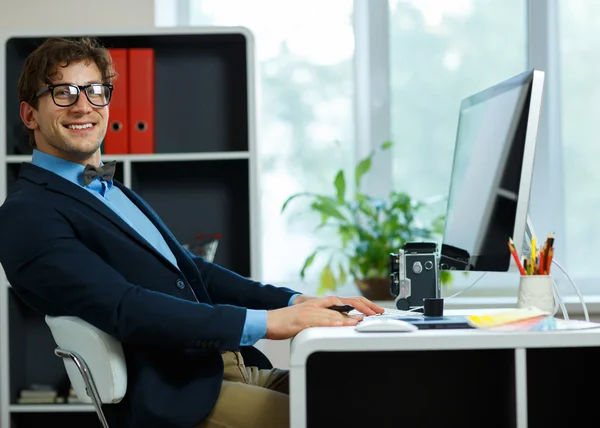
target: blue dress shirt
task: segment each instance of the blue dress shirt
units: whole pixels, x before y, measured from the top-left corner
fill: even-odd
[[[82,187],[91,193],[115,212],[178,269],[177,261],[165,240],[155,226],[119,188],[113,185],[112,180],[106,181],[98,177],[87,186],[83,186],[83,178],[84,166],[42,152],[34,149],[32,159],[32,164],[52,172],[77,185]],[[241,339],[240,346],[250,346],[265,337],[267,328],[267,311],[247,309],[247,313]],[[291,297],[289,304],[290,306],[298,293]]]

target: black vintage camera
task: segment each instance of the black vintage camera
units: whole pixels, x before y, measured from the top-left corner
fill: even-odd
[[[396,296],[395,303],[398,310],[404,310],[423,307],[423,298],[438,298],[441,294],[438,266],[437,244],[428,242],[411,242],[404,245],[397,254],[390,253],[390,292],[392,296]]]
[[[470,255],[467,251],[457,247],[451,246],[446,244],[442,244],[441,249],[439,266],[441,270],[472,270],[472,266],[470,266]]]

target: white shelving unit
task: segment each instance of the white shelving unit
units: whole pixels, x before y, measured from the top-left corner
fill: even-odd
[[[243,152],[224,152],[202,153],[188,153],[166,154],[143,154],[103,155],[103,161],[108,161],[115,160],[119,162],[131,163],[136,161],[161,162],[175,161],[218,160],[249,159],[251,154],[245,151]],[[6,157],[6,163],[11,164],[16,164],[24,162],[28,162],[32,159],[30,155],[10,155]]]
[[[76,412],[95,412],[93,405],[81,404],[41,404],[37,405],[29,404],[13,404],[9,406],[10,413],[58,413],[63,412],[67,413]]]
[[[20,122],[15,80],[27,55],[46,37],[97,36],[106,47],[146,47],[155,49],[155,154],[103,154],[102,161],[117,160],[116,178],[134,190],[149,202],[182,243],[188,243],[198,233],[219,233],[223,235],[214,261],[245,276],[260,278],[257,254],[259,231],[255,148],[256,137],[254,41],[251,33],[243,27],[197,27],[193,28],[154,28],[150,30],[47,34],[3,34],[0,50],[0,205],[4,201],[17,176],[21,163],[31,161],[31,154],[22,152],[24,145],[15,131]],[[0,428],[26,428],[47,425],[54,421],[65,426],[94,426],[97,422],[93,407],[85,404],[16,404],[18,391],[31,383],[49,383],[66,377],[62,360],[53,354],[54,343],[42,315],[34,312],[17,297],[0,266]],[[218,96],[219,112],[208,118],[201,110],[202,103],[213,105]],[[182,89],[178,92],[164,89],[174,82]],[[158,181],[152,172],[157,168],[163,170]],[[186,77],[194,76],[193,85],[186,85]],[[7,80],[15,85],[6,87]],[[185,122],[177,126],[178,119]]]

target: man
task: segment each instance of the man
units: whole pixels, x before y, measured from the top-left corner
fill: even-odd
[[[21,119],[28,129],[34,152],[31,164],[23,164],[18,180],[0,210],[0,261],[15,292],[36,311],[53,316],[69,315],[80,317],[116,338],[123,344],[128,366],[128,392],[122,403],[110,407],[117,419],[132,427],[280,427],[289,425],[289,406],[286,371],[245,366],[241,352],[261,338],[288,339],[309,326],[354,326],[361,320],[326,308],[333,305],[350,304],[368,316],[384,310],[364,298],[309,298],[290,290],[252,281],[191,254],[180,245],[154,211],[138,196],[111,177],[111,165],[101,163],[100,146],[106,133],[114,72],[109,53],[91,38],[73,39],[48,39],[27,58],[18,83]]]

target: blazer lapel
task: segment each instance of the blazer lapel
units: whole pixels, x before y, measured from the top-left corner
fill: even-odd
[[[21,169],[20,176],[38,184],[46,184],[47,189],[67,196],[97,212],[111,222],[132,239],[150,251],[158,257],[171,268],[177,270],[175,266],[150,244],[134,229],[117,214],[105,204],[96,197],[86,190],[67,180],[51,172],[30,164],[23,164]]]
[[[193,284],[199,277],[201,283],[203,284],[199,270],[195,263],[190,256],[179,243],[179,242],[160,218],[156,212],[139,196],[132,190],[126,187],[118,181],[112,181],[140,210],[152,222],[163,237],[176,258],[179,268],[187,279],[188,277]],[[197,300],[210,303],[211,299],[207,292],[205,286],[193,288]]]
[[[168,228],[153,209],[139,196],[133,191],[117,181],[112,181],[138,208],[156,227],[163,237],[176,258],[181,271],[186,272],[197,271],[196,265],[188,254],[179,243],[177,239]]]

